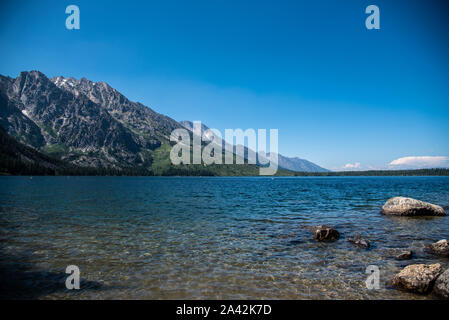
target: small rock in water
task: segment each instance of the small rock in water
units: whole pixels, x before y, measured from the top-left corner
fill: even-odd
[[[432,253],[437,255],[449,257],[449,242],[445,239],[444,239],[432,244],[426,248],[426,249]]]
[[[315,227],[314,238],[315,240],[322,241],[333,241],[338,239],[340,235],[339,232],[335,229],[331,227],[324,225],[319,226]]]
[[[369,240],[365,239],[360,236],[360,234],[356,234],[353,238],[349,238],[348,241],[354,243],[355,245],[363,247],[368,248],[370,247],[370,243]]]
[[[395,257],[396,260],[408,260],[412,258],[413,252],[411,251],[406,251],[402,253]]]
[[[444,209],[440,206],[418,200],[410,198],[402,197],[395,197],[390,199],[386,202],[382,208],[382,213],[387,215],[404,216],[445,216],[446,214]]]
[[[448,269],[442,273],[437,279],[435,282],[434,291],[435,294],[445,299],[449,299],[449,269]]]
[[[433,264],[429,265],[421,264],[414,264],[406,267],[400,272],[393,277],[392,281],[392,285],[397,288],[400,289],[418,293],[426,293],[430,291],[436,279],[441,272],[441,264]]]

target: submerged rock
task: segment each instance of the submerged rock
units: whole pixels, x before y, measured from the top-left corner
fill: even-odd
[[[412,258],[413,252],[411,251],[406,251],[402,253],[395,257],[396,260],[408,260]]]
[[[340,235],[339,232],[335,229],[331,227],[324,225],[319,226],[315,227],[314,238],[315,240],[322,241],[333,241],[338,239]]]
[[[357,234],[353,237],[348,239],[348,241],[358,246],[368,248],[370,247],[370,244],[369,240],[362,238],[360,234]]]
[[[435,294],[443,298],[448,299],[449,299],[449,269],[448,269],[442,273],[437,279],[435,282],[434,291]]]
[[[393,277],[392,281],[392,285],[397,288],[403,290],[419,293],[426,293],[430,291],[436,279],[441,272],[441,264],[433,264],[429,265],[421,264],[414,264],[406,267],[400,272]]]
[[[444,239],[432,244],[426,248],[426,249],[432,253],[437,255],[449,257],[449,242],[445,239]]]
[[[387,215],[406,216],[445,216],[446,214],[444,209],[440,206],[418,200],[410,198],[402,197],[395,197],[390,199],[386,202],[382,208],[382,213]]]

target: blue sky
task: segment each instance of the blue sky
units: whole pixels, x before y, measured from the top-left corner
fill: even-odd
[[[443,158],[408,158],[397,163],[412,167],[417,159],[424,167],[426,159],[448,161],[449,151],[449,55],[447,5],[436,1],[245,1],[130,1],[18,1],[3,1],[0,5],[0,74],[16,77],[23,70],[40,70],[48,76],[62,75],[107,82],[132,100],[141,102],[177,120],[198,120],[223,132],[225,128],[279,128],[279,153],[305,158],[329,169],[354,169],[387,168],[389,163],[403,157],[438,156]],[[71,4],[79,5],[81,13],[81,30],[66,30],[65,25],[65,7]],[[366,30],[365,25],[365,7],[374,3],[380,7],[380,30]]]

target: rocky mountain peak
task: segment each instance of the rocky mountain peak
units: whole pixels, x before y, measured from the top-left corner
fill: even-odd
[[[42,73],[36,70],[28,72],[25,71],[20,73],[20,74],[13,82],[10,93],[16,94],[20,95],[23,91],[30,90],[36,91],[39,90],[45,90],[50,89],[53,85],[46,76]]]
[[[165,143],[169,143],[170,132],[181,125],[172,119],[156,112],[141,104],[133,102],[104,82],[95,82],[84,78],[78,79],[60,76],[49,79],[41,71],[23,71],[16,79],[0,76],[0,124],[6,132],[22,142],[39,150],[56,154],[62,158],[76,164],[122,168],[142,164],[151,160],[150,152]]]
[[[156,136],[155,135],[168,139],[172,130],[181,126],[178,122],[168,117],[158,113],[151,109],[137,102],[132,102],[122,94],[105,82],[94,82],[84,78],[77,80],[68,80],[63,77],[56,77],[51,79],[55,85],[76,95],[83,95],[96,104],[100,105],[103,108],[113,117],[120,122],[138,132],[147,138]],[[154,142],[154,139],[150,139]]]

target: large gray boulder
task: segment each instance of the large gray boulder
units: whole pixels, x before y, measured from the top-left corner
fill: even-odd
[[[414,264],[406,267],[392,278],[392,285],[397,288],[403,290],[419,293],[425,293],[430,292],[432,288],[435,281],[441,272],[441,264],[432,264],[428,265],[422,264]]]
[[[434,293],[439,296],[446,299],[449,299],[449,269],[448,269],[442,273],[437,279],[435,283],[434,289]]]
[[[440,206],[418,200],[412,198],[400,197],[395,197],[390,199],[386,202],[382,208],[382,213],[387,215],[404,216],[445,216],[446,214],[444,209]]]
[[[442,256],[449,257],[449,243],[446,239],[442,239],[444,240],[441,240],[428,246],[427,248],[431,253]]]

